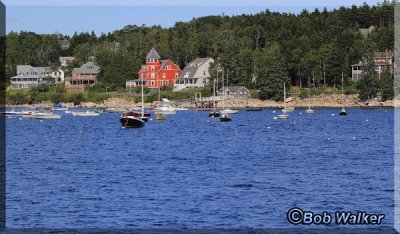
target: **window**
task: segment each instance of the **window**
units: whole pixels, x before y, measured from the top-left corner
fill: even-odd
[[[154,62],[157,62],[157,59],[154,59]]]
[[[179,74],[177,73],[175,73],[175,78],[178,78]]]
[[[166,70],[171,70],[171,66],[169,65],[167,65],[166,68]]]
[[[167,81],[169,80],[165,81],[165,85],[169,85],[169,81]]]
[[[155,78],[155,74],[153,73],[151,73],[151,78],[154,79]]]
[[[160,84],[160,86],[163,86],[163,81],[161,79]]]
[[[151,81],[151,86],[154,86],[155,82],[153,81]]]
[[[162,73],[162,78],[166,78],[166,73]]]
[[[155,70],[154,66],[151,66],[151,71],[154,71]]]

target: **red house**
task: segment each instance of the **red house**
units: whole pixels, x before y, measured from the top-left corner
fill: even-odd
[[[153,47],[146,57],[146,65],[142,65],[142,67],[139,72],[139,80],[146,80],[146,86],[149,88],[158,88],[166,85],[169,86],[173,86],[180,75],[181,77],[182,70],[170,60],[161,60],[161,58],[157,52]]]

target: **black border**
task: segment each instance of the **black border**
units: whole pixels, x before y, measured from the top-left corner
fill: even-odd
[[[6,193],[6,178],[5,180],[6,167],[5,158],[6,160],[5,135],[6,131],[5,126],[5,118],[0,118],[0,232],[6,228],[6,209],[5,205]],[[0,1],[0,111],[3,112],[5,108],[5,90],[6,84],[5,69],[6,35],[6,8],[4,4]]]

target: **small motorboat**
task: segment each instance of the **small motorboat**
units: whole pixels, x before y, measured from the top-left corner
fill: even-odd
[[[228,122],[232,120],[227,114],[222,114],[222,116],[220,118],[220,122]]]
[[[239,110],[225,109],[220,112],[223,114],[236,114],[240,111]]]
[[[51,109],[54,111],[56,110],[57,111],[64,111],[68,110],[68,107],[66,107],[60,104],[58,104]]]
[[[30,115],[24,115],[21,117],[27,118],[44,119],[60,119],[62,115],[54,114],[51,112],[34,112]]]
[[[71,115],[76,116],[99,116],[100,114],[100,113],[93,111],[88,111],[82,112],[76,111],[71,113],[73,114]]]
[[[166,120],[166,116],[165,116],[161,114],[157,114],[156,116],[156,120]]]
[[[278,114],[278,119],[288,119],[289,115],[285,114],[280,114],[279,116]]]

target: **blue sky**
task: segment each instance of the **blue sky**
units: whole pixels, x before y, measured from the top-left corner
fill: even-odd
[[[144,24],[148,26],[157,25],[164,27],[170,27],[179,21],[189,21],[193,18],[210,15],[229,15],[252,14],[268,9],[273,11],[297,13],[305,9],[312,11],[317,7],[321,9],[325,6],[330,10],[342,6],[361,5],[365,2],[371,6],[379,1],[352,1],[341,0],[333,2],[325,2],[314,0],[299,1],[289,0],[274,0],[270,1],[252,0],[241,1],[235,0],[206,0],[194,2],[179,0],[170,0],[166,5],[166,1],[156,0],[149,1],[107,0],[38,0],[34,1],[28,0],[1,0],[6,6],[6,32],[15,31],[32,31],[38,33],[59,33],[71,35],[75,32],[91,32],[92,30],[97,34],[110,32],[120,29],[129,24],[133,24],[140,25]]]

